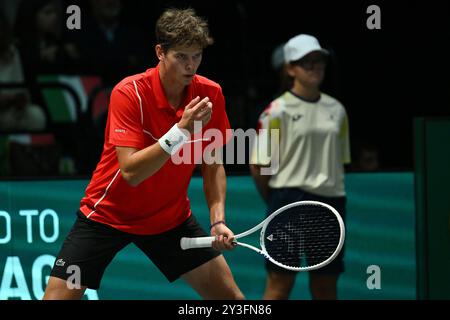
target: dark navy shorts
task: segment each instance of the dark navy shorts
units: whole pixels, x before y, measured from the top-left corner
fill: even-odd
[[[98,289],[103,275],[106,268],[118,252],[130,243],[134,243],[139,249],[143,251],[171,283],[182,275],[220,255],[219,251],[209,248],[182,250],[180,246],[180,238],[185,237],[193,237],[210,236],[202,228],[193,215],[180,225],[164,233],[153,235],[136,235],[123,232],[107,225],[90,220],[78,210],[76,221],[65,240],[57,257],[50,276],[52,276],[66,280],[73,274],[71,266],[78,266],[81,273],[80,277],[81,285],[93,289]]]
[[[345,224],[346,206],[346,197],[325,197],[309,193],[297,188],[276,188],[270,189],[267,217],[269,215],[278,209],[290,203],[300,201],[317,201],[325,203],[335,208],[339,212]],[[344,254],[345,242],[344,245],[336,258],[327,265],[322,268],[310,271],[310,273],[336,275],[341,274],[344,270]],[[273,271],[287,273],[295,273],[297,272],[284,269],[272,263],[268,260],[266,260],[266,269],[269,271]]]

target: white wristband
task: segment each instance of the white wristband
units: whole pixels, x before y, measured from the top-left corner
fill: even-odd
[[[177,124],[175,124],[168,132],[161,137],[158,141],[161,146],[168,154],[173,155],[185,144],[189,137],[179,128]]]

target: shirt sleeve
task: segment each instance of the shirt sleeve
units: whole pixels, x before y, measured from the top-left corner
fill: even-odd
[[[351,161],[350,149],[349,130],[349,126],[347,114],[344,109],[344,115],[341,126],[340,135],[341,144],[342,156],[342,163],[345,164],[349,164]]]
[[[263,166],[267,166],[270,165],[273,156],[278,152],[281,135],[281,121],[280,117],[271,111],[270,105],[259,117],[258,124],[254,141],[251,152],[250,163]]]
[[[115,88],[112,92],[109,107],[109,116],[110,118],[108,122],[109,137],[108,142],[116,146],[133,147],[139,149],[145,148],[142,121],[141,107],[138,99],[133,94],[132,89],[128,90]]]

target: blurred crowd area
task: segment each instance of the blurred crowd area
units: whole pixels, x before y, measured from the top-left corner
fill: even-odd
[[[280,59],[277,49],[288,39],[298,33],[309,33],[318,37],[322,45],[332,53],[322,90],[342,101],[349,115],[353,164],[350,169],[367,171],[412,168],[412,117],[426,115],[437,116],[448,115],[439,107],[422,109],[408,98],[417,86],[408,75],[414,58],[410,56],[391,55],[413,39],[417,31],[400,23],[392,12],[414,17],[419,8],[416,3],[410,7],[400,6],[384,16],[384,28],[376,33],[368,31],[365,25],[365,4],[348,6],[282,2],[263,4],[257,1],[195,1],[95,0],[76,1],[56,0],[0,0],[0,177],[71,176],[88,176],[94,170],[101,153],[110,92],[116,83],[126,76],[142,72],[156,65],[154,27],[157,17],[168,7],[191,7],[208,20],[214,44],[205,50],[199,73],[217,82],[222,86],[227,102],[227,111],[232,128],[255,128],[259,114],[282,91],[283,84],[279,77]],[[67,29],[67,8],[74,4],[81,8],[81,29]],[[230,165],[226,168],[232,173],[248,173],[248,165]]]

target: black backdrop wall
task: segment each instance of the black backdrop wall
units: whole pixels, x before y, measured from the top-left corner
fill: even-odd
[[[206,49],[200,73],[220,83],[225,93],[230,121],[234,128],[249,128],[255,126],[258,115],[275,96],[278,86],[276,75],[271,65],[271,55],[274,48],[298,33],[308,33],[316,36],[324,47],[332,51],[333,57],[322,89],[342,102],[346,108],[349,116],[353,154],[360,143],[370,142],[379,148],[382,169],[413,169],[413,157],[412,120],[418,116],[450,116],[449,91],[448,54],[444,48],[450,39],[450,7],[448,2],[438,1],[294,1],[290,0],[266,1],[162,1],[130,0],[123,2],[122,21],[141,30],[142,47],[146,49],[146,67],[152,67],[157,62],[153,52],[154,40],[154,25],[158,16],[167,7],[192,7],[209,21],[214,45]],[[365,23],[370,15],[366,11],[370,4],[378,5],[381,10],[381,30],[369,30]],[[74,1],[62,0],[63,5],[78,4],[82,11],[82,24],[89,13],[89,0]]]

